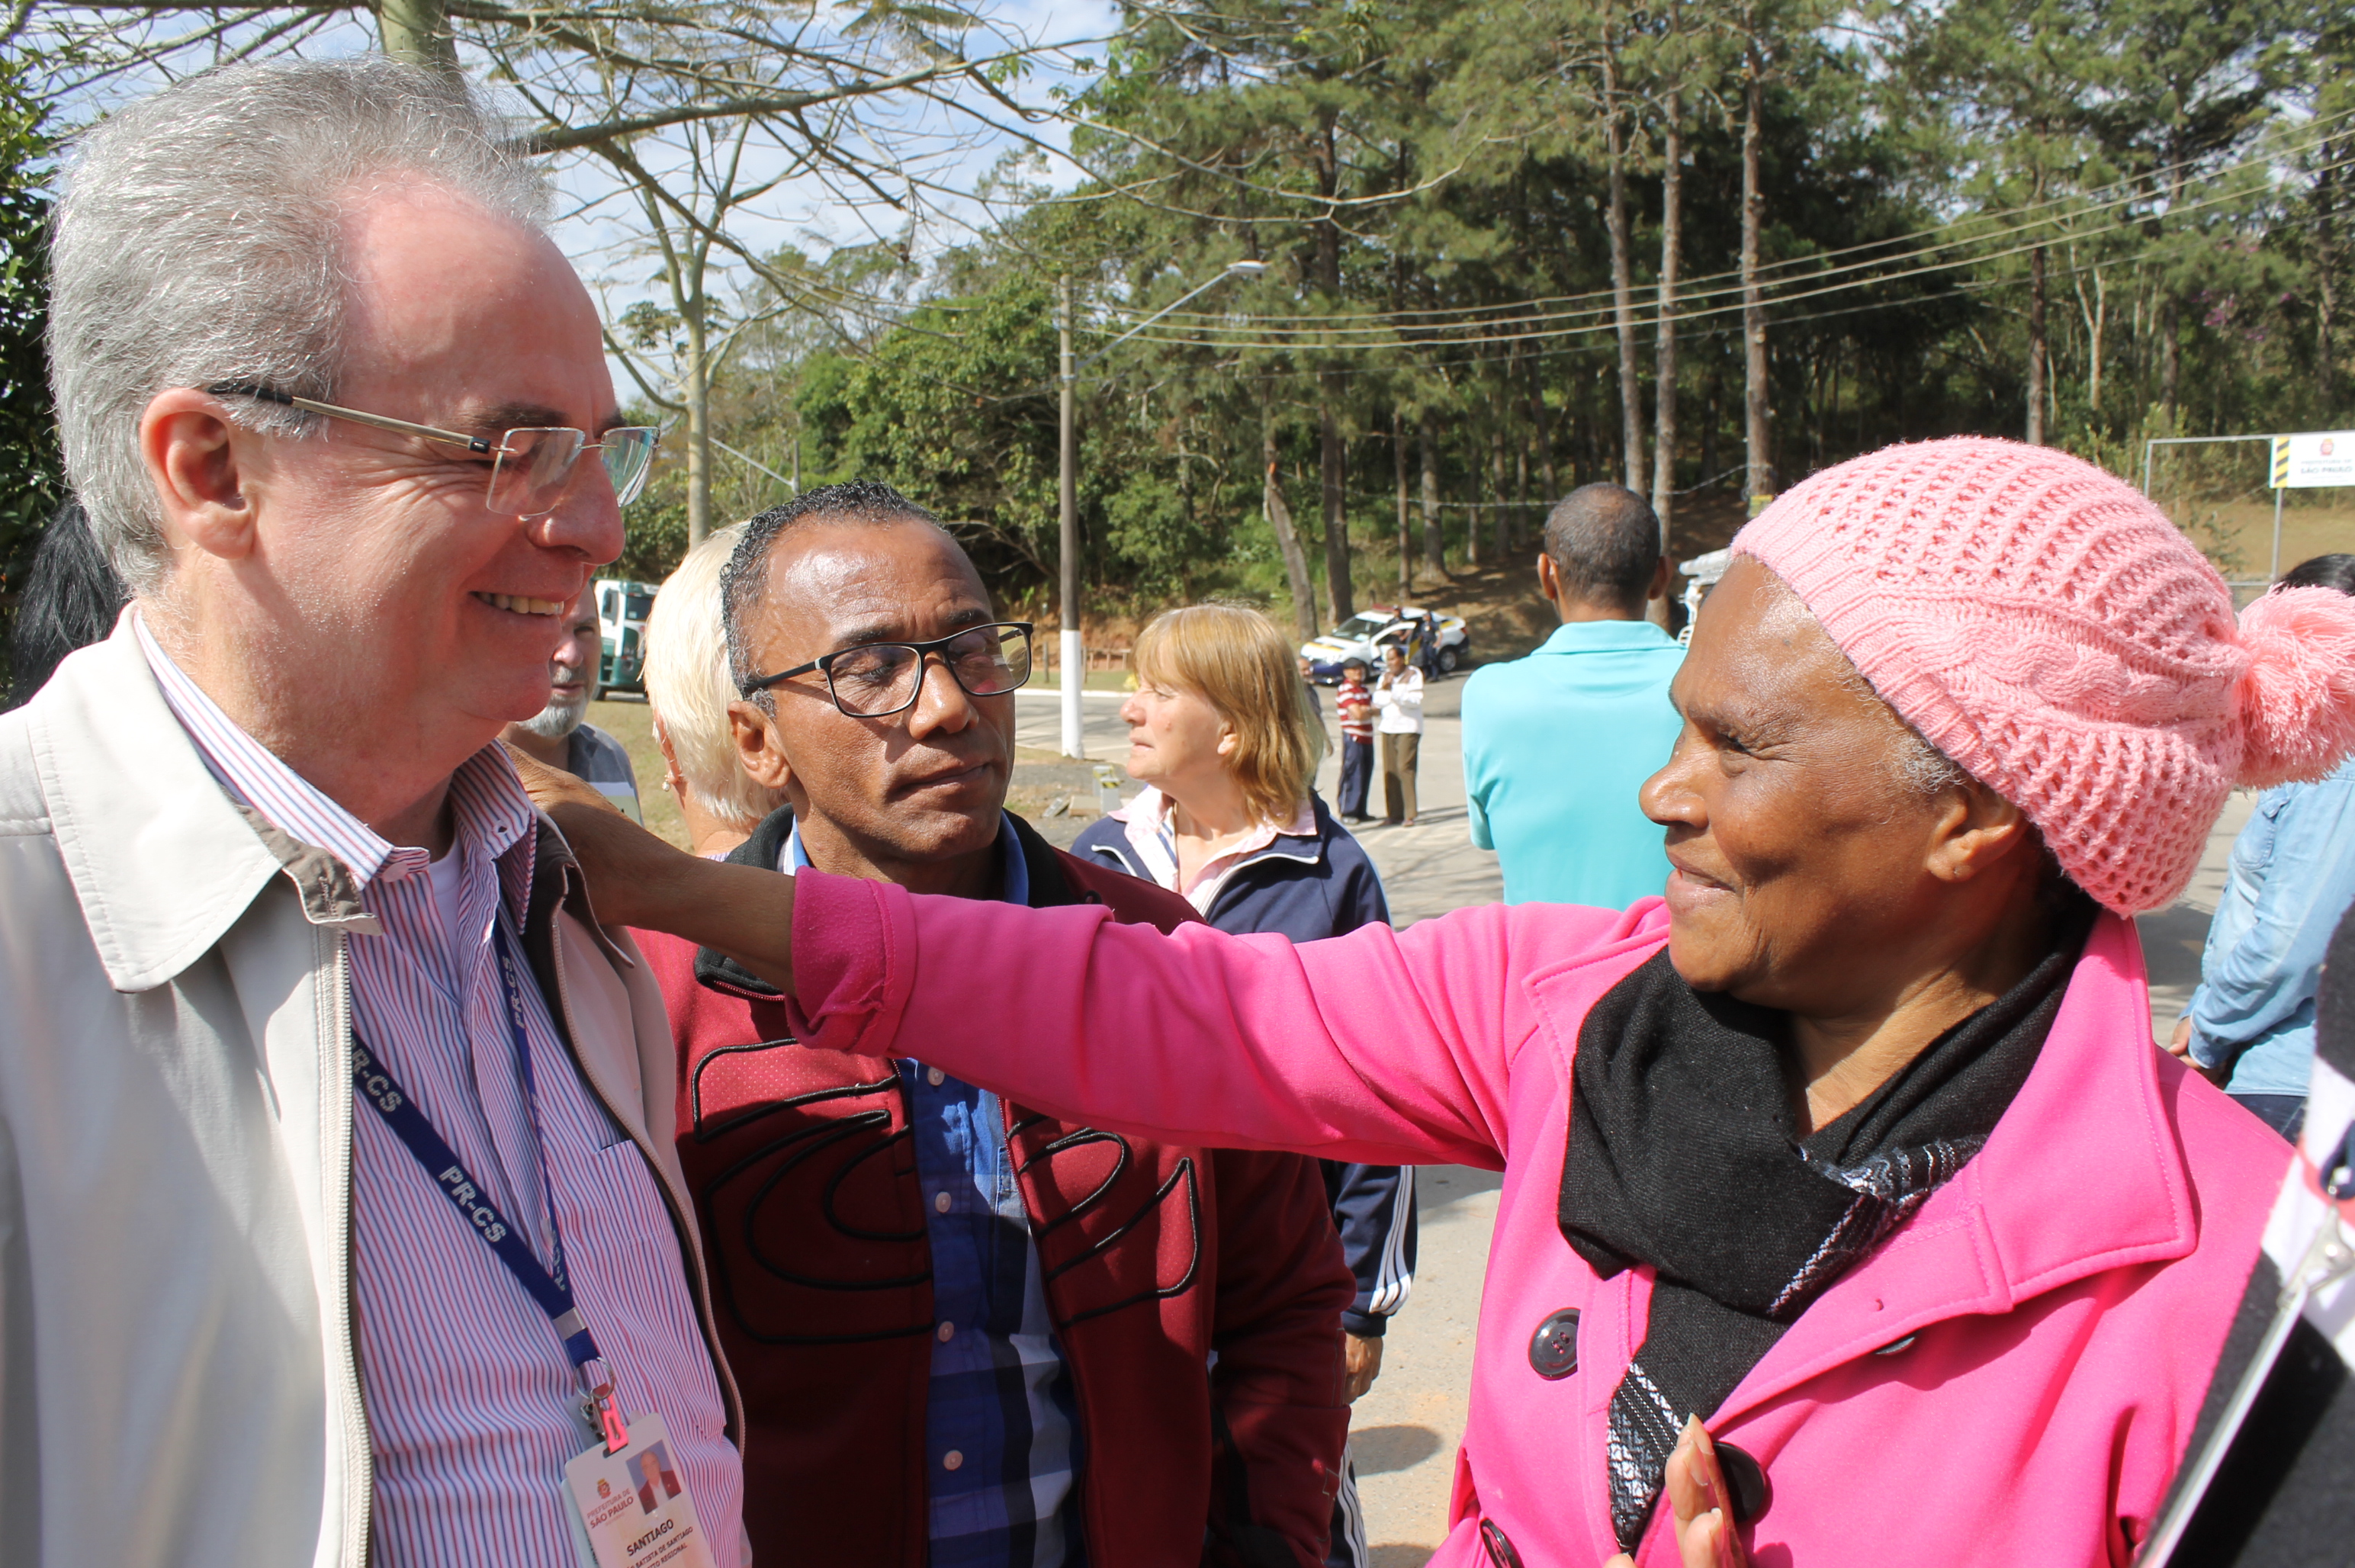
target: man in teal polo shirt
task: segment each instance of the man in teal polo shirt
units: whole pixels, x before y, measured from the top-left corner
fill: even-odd
[[[1593,484],[1572,492],[1550,513],[1537,567],[1540,589],[1562,622],[1548,641],[1524,659],[1480,668],[1462,695],[1463,754],[1473,841],[1499,854],[1506,902],[1561,902],[1618,908],[1662,891],[1668,870],[1662,828],[1647,820],[1636,804],[1639,786],[1667,760],[1681,723],[1668,697],[1683,650],[1644,617],[1646,603],[1668,592],[1670,565],[1662,556],[1656,516],[1642,496],[1614,484]]]

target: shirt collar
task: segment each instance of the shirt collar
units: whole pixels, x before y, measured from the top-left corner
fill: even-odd
[[[363,891],[377,880],[398,880],[422,871],[431,859],[425,848],[394,846],[254,740],[170,659],[134,613],[133,623],[137,641],[168,706],[190,737],[206,766],[230,795],[300,841],[325,849],[345,864]],[[536,810],[505,753],[494,743],[468,758],[453,773],[449,787],[457,843],[496,859],[527,838],[536,822]]]
[[[1649,621],[1604,620],[1562,623],[1536,651],[1553,655],[1675,647],[1675,644],[1665,631]]]
[[[1001,812],[1001,825],[996,842],[999,849],[1001,877],[999,901],[1028,907],[1031,900],[1027,863],[1009,816]],[[779,869],[790,877],[810,864],[799,831],[798,817],[794,822],[780,857]]]
[[[1243,837],[1206,860],[1188,887],[1179,887],[1174,831],[1167,819],[1172,802],[1150,784],[1124,806],[1106,815],[1124,825],[1125,839],[1159,883],[1193,898],[1206,890],[1212,895],[1226,875],[1250,859],[1271,848],[1280,837],[1318,837],[1313,805],[1304,799],[1288,823],[1262,822]]]

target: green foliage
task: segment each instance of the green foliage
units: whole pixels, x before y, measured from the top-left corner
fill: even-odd
[[[2050,439],[2134,475],[2145,438],[2347,423],[2349,283],[2355,281],[2355,26],[2303,0],[1689,0],[1648,9],[1581,0],[1476,8],[1425,0],[1224,0],[1208,10],[1132,9],[1093,80],[1072,95],[1077,188],[1025,188],[1036,167],[1010,159],[990,181],[997,227],[912,269],[904,240],[775,264],[821,302],[859,295],[865,314],[815,304],[765,348],[741,350],[713,394],[720,438],[773,465],[797,450],[805,479],[889,478],[956,526],[1009,602],[1049,596],[1057,565],[1055,279],[1075,279],[1079,378],[1079,515],[1091,610],[1141,613],[1171,599],[1239,593],[1282,608],[1293,592],[1261,497],[1271,464],[1316,577],[1329,530],[1319,465],[1329,428],[1359,589],[1395,583],[1399,440],[1415,498],[1427,464],[1449,566],[1520,558],[1550,496],[1622,470],[1603,108],[1624,108],[1639,360],[1649,381],[1665,204],[1661,132],[1673,92],[1683,144],[1676,474],[1680,531],[1738,516],[1744,373],[1738,288],[1745,71],[1759,61],[1771,464],[1785,484],[1863,449],[1961,431],[2019,436],[2026,424],[2032,256],[2043,252]],[[1263,263],[1107,348],[1241,257]],[[652,344],[672,325],[645,312],[621,327]],[[741,464],[745,506],[779,489]],[[1724,540],[1679,531],[1680,552]]]
[[[0,60],[0,568],[11,591],[20,582],[38,539],[65,492],[48,379],[44,340],[48,291],[47,225],[50,204],[47,187],[48,166],[55,149],[47,106],[30,95],[24,84],[29,60]]]

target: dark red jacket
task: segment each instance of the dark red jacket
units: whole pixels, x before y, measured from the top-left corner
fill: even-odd
[[[1339,1317],[1353,1296],[1316,1162],[1296,1156],[1167,1147],[1059,1122],[1004,1101],[1014,1164],[1077,1403],[1082,1540],[1093,1568],[1314,1568],[1322,1562],[1347,1421]],[[933,1317],[927,1230],[900,1081],[890,1065],[796,1046],[775,993],[726,959],[658,933],[637,933],[666,997],[678,1050],[678,1149],[705,1235],[720,1337],[744,1400],[745,1528],[762,1568],[922,1568],[927,1554],[925,1424]],[[1013,818],[1035,906],[1100,901],[1120,920],[1170,927],[1197,917],[1186,901],[1117,870],[1080,862]],[[731,860],[773,868],[791,820],[780,812]]]

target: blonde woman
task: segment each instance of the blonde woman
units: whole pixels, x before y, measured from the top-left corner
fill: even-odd
[[[745,841],[761,820],[783,804],[783,795],[752,781],[740,767],[730,725],[729,704],[737,696],[728,672],[719,578],[745,527],[740,523],[712,534],[688,553],[659,590],[646,624],[644,676],[655,741],[666,761],[665,784],[678,801],[694,853],[717,859]]]
[[[1135,650],[1139,688],[1121,709],[1131,732],[1127,771],[1147,786],[1133,802],[1084,830],[1072,852],[1114,865],[1186,896],[1208,923],[1231,933],[1277,933],[1302,943],[1335,936],[1389,918],[1380,877],[1358,843],[1313,793],[1313,774],[1331,744],[1284,634],[1261,612],[1209,603],[1167,612],[1146,625]],[[1417,1243],[1412,1168],[1320,1161],[1358,1294],[1344,1319],[1349,1398],[1361,1395],[1380,1373],[1384,1328],[1410,1293]],[[1332,1531],[1331,1564],[1357,1568],[1368,1559],[1352,1471],[1347,1464]]]

